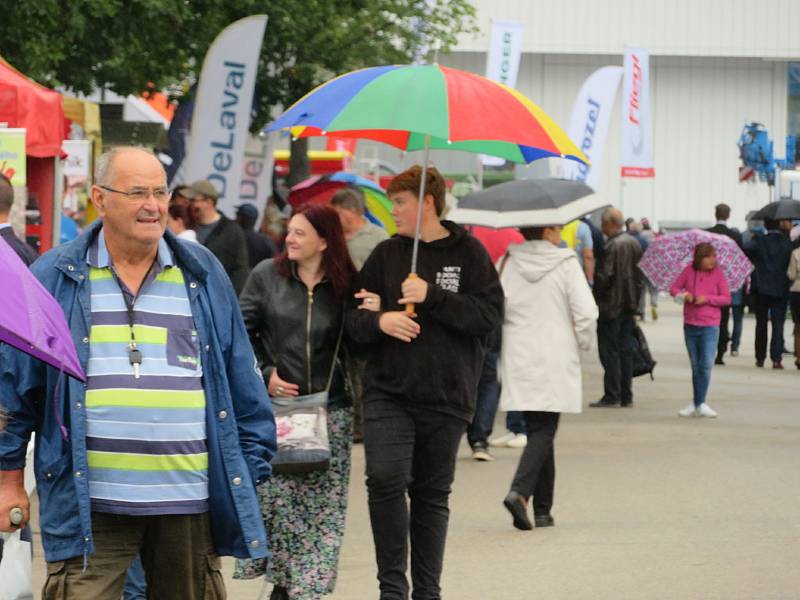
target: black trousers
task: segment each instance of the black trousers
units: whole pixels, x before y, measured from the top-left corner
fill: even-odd
[[[561,413],[534,411],[525,411],[525,415],[527,434],[527,444],[521,456],[512,484],[510,488],[528,499],[532,497],[533,510],[535,515],[549,515],[552,507],[553,501],[555,477],[554,442]]]
[[[409,586],[406,576],[410,539],[411,573],[414,600],[437,600],[441,598],[440,582],[449,516],[448,500],[454,476],[457,450],[468,423],[453,416],[433,411],[411,407],[398,400],[368,396],[365,400],[365,449],[369,511],[375,547],[381,600],[408,600]]]
[[[784,337],[783,332],[787,309],[787,299],[757,294],[755,300],[756,319],[755,342],[755,355],[757,361],[764,361],[767,353],[768,323],[771,323],[772,330],[770,344],[770,359],[777,362],[782,360],[784,345]]]
[[[624,313],[618,317],[611,319],[601,317],[598,321],[597,329],[599,357],[604,369],[604,400],[625,405],[632,403],[632,365],[634,348],[636,343],[634,337],[635,323],[633,313]]]

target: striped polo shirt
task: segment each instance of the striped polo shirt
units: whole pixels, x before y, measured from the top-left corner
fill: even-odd
[[[135,298],[121,280],[115,277],[102,229],[87,253],[91,295],[90,355],[86,396],[87,430],[86,439],[92,509],[101,512],[135,515],[173,514],[195,514],[207,511],[208,487],[208,465],[205,406],[200,348],[181,269],[175,263],[171,251],[163,238],[159,242],[157,259]],[[131,330],[123,292],[133,302],[135,346],[142,352],[140,378],[136,378],[128,354]]]

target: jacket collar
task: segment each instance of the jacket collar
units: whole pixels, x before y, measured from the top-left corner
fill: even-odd
[[[89,266],[86,261],[86,256],[90,246],[94,243],[102,228],[102,220],[98,219],[93,223],[76,239],[55,249],[59,253],[54,266],[71,279],[82,279],[87,276]],[[176,264],[199,280],[204,282],[208,276],[208,272],[197,257],[200,251],[199,246],[197,249],[191,248],[191,242],[180,242],[174,234],[168,230],[164,233],[163,240],[172,252]]]

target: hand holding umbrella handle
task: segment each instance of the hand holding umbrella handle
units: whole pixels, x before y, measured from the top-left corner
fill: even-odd
[[[409,303],[405,305],[405,313],[410,317],[415,314],[415,303]],[[411,272],[413,273],[409,273],[407,279],[414,279],[418,277],[417,273]]]
[[[22,522],[24,518],[24,513],[22,509],[18,507],[13,507],[9,512],[9,519],[11,524],[15,526],[19,526]]]

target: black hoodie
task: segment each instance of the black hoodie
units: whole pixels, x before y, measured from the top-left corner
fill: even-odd
[[[453,222],[442,221],[451,235],[429,243],[420,242],[417,273],[429,284],[426,300],[416,307],[421,330],[418,337],[407,343],[384,334],[379,328],[380,313],[352,308],[347,315],[347,331],[356,342],[369,345],[365,389],[365,402],[372,397],[387,397],[397,401],[450,414],[469,422],[474,414],[476,393],[484,356],[487,337],[502,320],[504,297],[495,268],[482,244]],[[376,247],[362,268],[360,287],[380,295],[382,311],[404,310],[397,302],[402,297],[401,286],[411,267],[412,239],[396,235]]]

